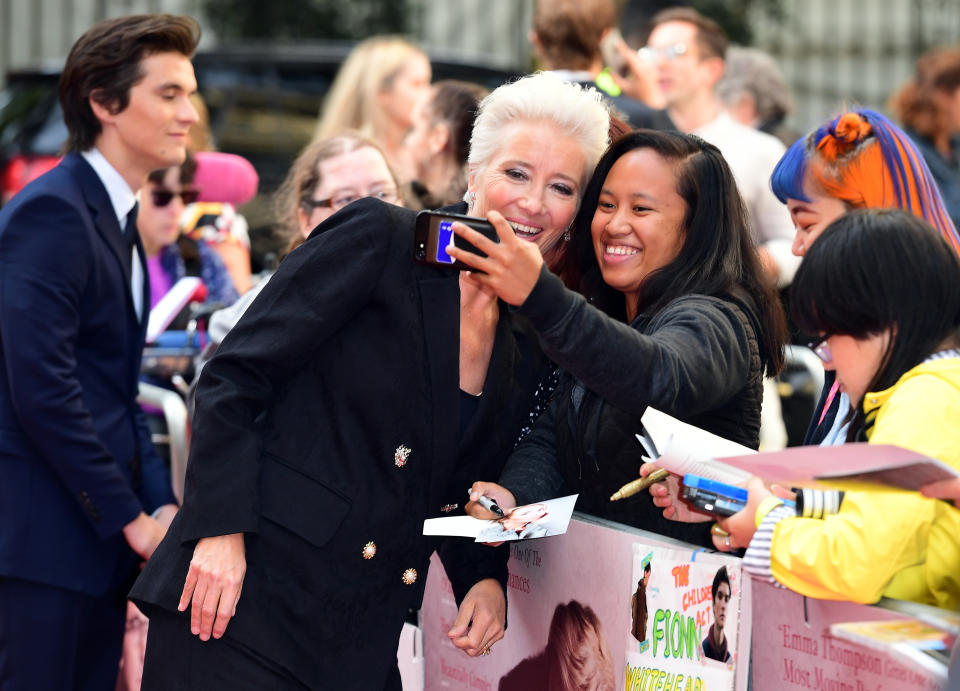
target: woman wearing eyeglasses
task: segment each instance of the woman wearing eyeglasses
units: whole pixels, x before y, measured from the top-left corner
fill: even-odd
[[[198,242],[179,233],[181,217],[185,206],[197,200],[198,190],[193,184],[197,161],[189,153],[183,165],[152,171],[140,193],[137,225],[146,256],[150,283],[151,309],[165,295],[177,281],[186,276],[199,276],[208,291],[207,302],[230,306],[239,296],[229,273],[220,256],[203,242]],[[183,328],[175,322],[172,328]]]
[[[373,141],[357,132],[346,130],[340,134],[312,143],[300,153],[277,192],[274,203],[278,235],[287,245],[284,255],[288,254],[301,245],[317,226],[335,213],[358,199],[370,196],[395,205],[404,206],[398,195],[396,179],[381,150]],[[269,280],[269,276],[263,278],[229,308],[218,311],[212,315],[209,326],[209,334],[214,344],[219,344],[238,321]]]
[[[360,133],[347,130],[338,135],[317,141],[307,147],[297,158],[277,196],[276,213],[280,223],[280,232],[290,238],[288,253],[300,245],[320,223],[352,202],[364,197],[375,197],[389,203],[401,205],[396,178],[379,146]]]
[[[960,260],[944,239],[923,220],[899,210],[866,210],[849,213],[830,225],[806,255],[793,283],[792,314],[800,328],[820,336],[819,353],[854,406],[847,439],[900,446],[938,459],[960,470],[960,318]],[[960,512],[949,503],[898,490],[846,491],[837,512],[820,517],[798,517],[755,478],[750,481],[747,508],[719,524],[730,536],[716,542],[722,550],[748,547],[743,566],[752,574],[812,597],[872,602],[884,596],[915,601],[950,609],[960,608]]]

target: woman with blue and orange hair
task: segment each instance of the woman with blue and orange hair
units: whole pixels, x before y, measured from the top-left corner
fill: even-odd
[[[960,237],[947,212],[936,184],[921,154],[906,134],[881,114],[867,109],[860,109],[837,116],[791,146],[775,168],[771,178],[774,193],[788,208],[796,228],[793,253],[802,257],[830,223],[851,209],[864,208],[900,208],[922,218],[935,228],[955,251],[960,253]],[[846,441],[847,420],[851,405],[845,393],[840,393],[832,372],[828,372],[822,395],[804,440],[805,444],[833,445]]]

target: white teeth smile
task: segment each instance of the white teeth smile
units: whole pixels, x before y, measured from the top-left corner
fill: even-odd
[[[509,223],[514,230],[516,234],[522,237],[531,237],[539,234],[542,230],[541,228],[528,226],[517,222],[510,221]]]
[[[604,251],[607,254],[628,256],[637,254],[641,251],[637,248],[628,246],[605,246]]]

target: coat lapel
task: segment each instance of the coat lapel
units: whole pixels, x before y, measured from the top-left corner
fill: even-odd
[[[72,171],[79,183],[91,214],[97,232],[117,262],[123,275],[123,290],[129,310],[135,315],[131,284],[131,252],[115,214],[114,209],[106,189],[94,170],[80,154],[70,153],[65,156],[61,164]],[[145,314],[150,303],[146,302],[144,311]],[[144,275],[145,283],[148,278]]]

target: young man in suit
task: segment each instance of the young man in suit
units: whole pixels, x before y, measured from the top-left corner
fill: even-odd
[[[197,88],[190,59],[199,39],[199,27],[190,17],[143,15],[103,21],[85,33],[72,48],[60,80],[60,99],[69,133],[66,156],[57,167],[21,191],[0,212],[0,478],[0,686],[4,689],[111,689],[115,686],[125,619],[125,595],[141,561],[150,557],[176,510],[167,469],[154,450],[143,414],[136,402],[138,374],[149,308],[149,285],[143,251],[136,232],[136,192],[151,171],[183,162],[188,131],[198,116],[187,97]]]

